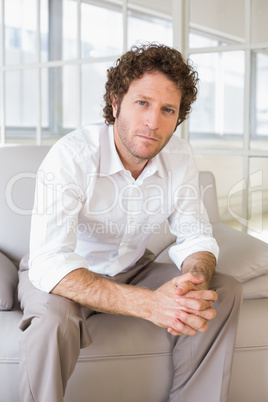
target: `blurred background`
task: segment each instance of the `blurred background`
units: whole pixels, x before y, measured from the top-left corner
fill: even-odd
[[[212,171],[216,179],[221,220],[238,229],[245,231],[268,242],[268,17],[268,0],[131,0],[0,0],[0,106],[1,118],[1,146],[16,144],[52,144],[62,136],[79,126],[102,120],[103,95],[107,69],[121,54],[135,44],[154,41],[175,47],[196,66],[200,78],[199,95],[189,119],[177,130],[176,134],[190,141],[194,149],[199,169]]]

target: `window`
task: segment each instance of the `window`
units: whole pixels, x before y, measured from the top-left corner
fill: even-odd
[[[139,12],[133,10],[129,10],[128,15],[128,49],[134,44],[140,42],[155,42],[164,43],[169,46],[172,46],[172,21],[147,14]]]
[[[158,10],[154,11],[154,4],[149,0],[142,1],[143,5],[131,4],[127,5],[127,1],[111,0],[2,0],[4,5],[5,55],[1,68],[3,81],[3,87],[1,100],[4,117],[2,121],[2,143],[53,143],[60,137],[78,126],[102,120],[103,96],[107,70],[124,51],[138,41],[156,41],[172,45],[172,19]],[[151,6],[146,8],[146,3]]]
[[[94,4],[90,4],[89,2],[83,2],[81,6],[81,54],[83,58],[96,57],[116,56],[121,54],[123,50],[123,40],[122,9],[119,7],[112,7],[110,3],[108,3],[98,6]]]
[[[187,54],[196,66],[200,76],[200,88],[198,100],[193,106],[193,110],[188,123],[186,133],[195,150],[199,169],[212,171],[216,178],[221,219],[228,223],[268,242],[268,230],[267,226],[268,206],[267,200],[268,184],[266,178],[268,159],[268,45],[267,27],[268,11],[267,0],[239,0],[235,2],[228,0],[205,0],[201,3],[196,0],[190,0],[188,12],[189,18],[189,32]]]
[[[251,147],[255,149],[263,149],[264,146],[268,150],[268,145],[267,141],[268,137],[268,50],[260,50],[252,53],[252,75],[254,82],[254,88],[252,100],[252,114]]]
[[[242,148],[244,115],[244,73],[245,59],[244,52],[239,52],[221,52],[205,53],[190,55],[198,71],[200,80],[198,99],[193,106],[193,112],[190,121],[190,138],[196,140],[203,138],[198,143],[200,147],[211,147],[215,146],[215,139],[219,140],[216,145],[223,148],[229,145],[225,138],[232,138],[235,142],[236,147]]]

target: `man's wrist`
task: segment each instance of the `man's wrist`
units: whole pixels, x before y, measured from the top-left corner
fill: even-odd
[[[215,256],[209,252],[203,251],[194,253],[186,258],[183,263],[181,268],[182,274],[190,272],[196,276],[201,278],[205,281],[200,285],[203,289],[204,287],[208,288],[211,280],[215,272],[216,260]]]

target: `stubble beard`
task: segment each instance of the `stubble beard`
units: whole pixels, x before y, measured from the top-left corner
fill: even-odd
[[[173,133],[170,134],[162,145],[158,146],[153,150],[145,155],[142,155],[137,146],[136,147],[133,140],[137,135],[148,136],[159,140],[162,138],[158,134],[150,130],[151,129],[145,130],[135,130],[134,135],[129,138],[129,133],[130,131],[127,122],[119,116],[118,116],[116,124],[117,132],[120,139],[123,145],[132,156],[141,160],[148,160],[153,158],[166,146],[173,134]],[[146,144],[143,145],[147,148]],[[148,144],[148,148],[151,146]]]

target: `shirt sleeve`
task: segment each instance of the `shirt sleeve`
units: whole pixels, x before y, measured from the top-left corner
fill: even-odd
[[[34,206],[32,215],[30,241],[29,278],[34,285],[39,289],[48,293],[52,290],[61,279],[70,272],[81,267],[87,268],[87,261],[75,252],[76,244],[76,231],[78,216],[84,201],[83,180],[83,172],[81,168],[81,163],[76,156],[70,146],[63,146],[59,148],[57,144],[51,150],[42,164],[37,174]]]
[[[171,233],[176,236],[176,245],[172,246],[169,251],[170,257],[180,270],[183,262],[188,256],[196,252],[203,251],[207,251],[213,254],[217,261],[219,253],[219,248],[215,239],[213,238],[212,229],[205,207],[202,201],[199,189],[199,174],[190,145],[189,146],[189,157],[183,180],[177,187],[175,185],[176,190],[173,195],[175,208],[168,220]]]

